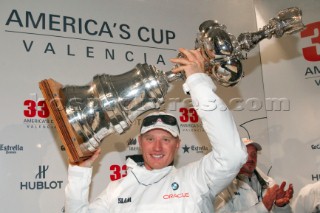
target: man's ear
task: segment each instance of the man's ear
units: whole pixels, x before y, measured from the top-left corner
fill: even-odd
[[[181,139],[180,138],[176,139],[178,140],[176,147],[178,150],[181,144]]]

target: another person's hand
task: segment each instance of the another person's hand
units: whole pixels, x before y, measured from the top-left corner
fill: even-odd
[[[287,190],[285,191],[284,189],[286,185],[286,181],[282,182],[277,192],[275,203],[276,206],[281,207],[282,207],[289,203],[291,198],[293,197],[293,188],[292,184],[289,184],[289,186]]]
[[[204,71],[204,66],[205,60],[201,54],[199,50],[188,50],[183,48],[179,48],[179,50],[184,56],[185,57],[178,58],[174,58],[170,59],[171,62],[179,64],[179,66],[173,69],[172,72],[176,73],[184,71],[187,77],[195,73],[203,73]]]
[[[81,162],[77,164],[73,164],[73,165],[77,165],[81,167],[88,167],[88,168],[92,167],[93,162],[98,158],[101,152],[101,148],[98,148],[90,158],[86,159],[86,160]]]
[[[264,196],[262,201],[267,210],[269,211],[271,210],[275,200],[276,199],[277,191],[279,188],[280,187],[276,184],[270,188],[267,189],[267,191]]]

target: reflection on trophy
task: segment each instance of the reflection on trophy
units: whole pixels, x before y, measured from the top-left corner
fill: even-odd
[[[244,75],[242,68],[241,61],[242,60],[246,59],[242,51],[246,51],[247,52],[254,48],[259,42],[266,38],[270,39],[273,36],[277,38],[281,37],[285,34],[294,34],[306,28],[302,22],[302,13],[300,9],[296,7],[290,7],[279,12],[277,17],[271,19],[268,24],[258,31],[254,32],[241,33],[237,38],[226,31],[226,26],[220,24],[216,21],[210,20],[204,22],[200,25],[195,47],[201,51],[203,56],[209,61],[206,71],[214,80],[223,86],[227,87],[236,85]]]
[[[59,134],[71,162],[79,162],[90,157],[108,135],[115,133],[121,134],[127,130],[139,115],[147,111],[160,108],[163,103],[171,82],[185,78],[184,73],[175,74],[170,71],[164,72],[159,70],[154,66],[146,64],[138,64],[131,70],[119,75],[112,75],[104,74],[94,76],[92,81],[88,84],[83,86],[64,86],[52,79],[46,79],[40,82],[39,85]],[[268,24],[258,31],[253,33],[242,33],[237,39],[232,35],[226,32],[226,27],[215,21],[205,21],[200,26],[195,46],[207,60],[206,73],[223,86],[235,86],[243,76],[241,60],[245,59],[241,51],[250,51],[258,43],[265,38],[280,37],[284,34],[291,34],[302,30],[304,26],[301,21],[301,11],[297,8],[289,8],[279,12],[278,17],[270,20]]]
[[[93,81],[84,86],[63,86],[59,83],[51,79],[47,79],[40,82],[39,85],[58,131],[60,137],[66,149],[69,158],[71,162],[78,162],[91,156],[95,150],[99,147],[103,139],[107,136],[113,133],[121,134],[127,130],[135,119],[141,114],[149,110],[159,108],[164,102],[164,98],[168,91],[170,78],[163,72],[148,64],[138,64],[135,68],[123,74],[114,76],[105,74],[94,76]]]

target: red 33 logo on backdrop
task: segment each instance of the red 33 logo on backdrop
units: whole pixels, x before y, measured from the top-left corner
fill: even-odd
[[[125,165],[120,165],[114,164],[110,166],[110,172],[113,172],[110,175],[110,180],[113,181],[120,179],[126,176],[127,174],[127,166]]]
[[[29,118],[39,116],[37,117],[44,118],[48,118],[50,113],[45,101],[44,100],[40,101],[29,100],[25,100],[24,102],[24,106],[27,108],[24,111],[24,116]]]
[[[313,23],[307,24],[305,29],[302,31],[301,32],[301,38],[309,38],[311,39],[311,43],[315,45],[311,46],[310,46],[302,48],[303,55],[306,60],[309,61],[320,61],[320,49],[316,49],[320,47],[320,20],[319,22],[315,22]]]
[[[180,122],[185,123],[187,122],[196,123],[199,121],[199,118],[197,113],[195,109],[193,108],[181,108],[180,107],[179,112],[182,114],[179,116]]]

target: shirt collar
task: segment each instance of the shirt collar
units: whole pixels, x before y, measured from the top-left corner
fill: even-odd
[[[173,166],[168,166],[161,169],[147,170],[144,166],[140,166],[135,162],[132,159],[128,158],[126,164],[129,170],[136,179],[139,184],[147,186],[150,185],[157,183],[163,179],[164,177],[168,175],[173,168]]]

